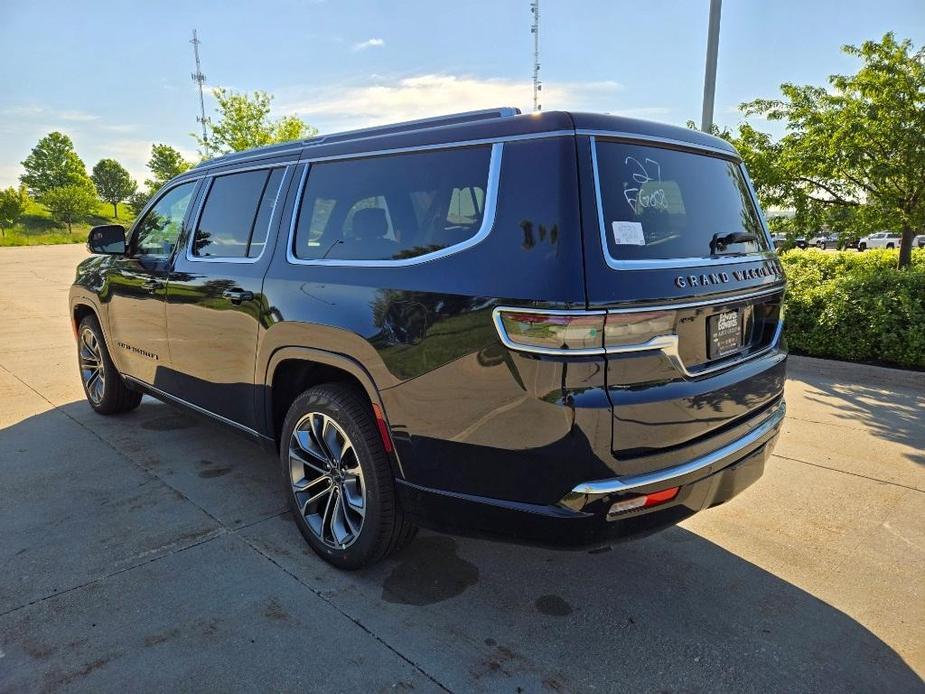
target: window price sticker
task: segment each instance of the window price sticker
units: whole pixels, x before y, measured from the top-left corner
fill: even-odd
[[[646,245],[642,224],[638,222],[612,221],[612,230],[614,241],[616,245]]]

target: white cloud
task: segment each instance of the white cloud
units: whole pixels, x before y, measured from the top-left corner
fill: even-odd
[[[531,80],[485,79],[472,76],[444,74],[425,74],[393,80],[378,77],[366,84],[344,88],[333,87],[312,89],[295,88],[279,90],[277,104],[281,114],[295,113],[326,132],[499,106],[516,106],[527,112],[532,106],[532,85]],[[616,111],[616,96],[623,86],[613,81],[598,82],[563,82],[546,84],[541,94],[544,109],[551,110],[558,108],[577,110]]]
[[[99,120],[100,116],[80,111],[61,111],[54,114],[62,120],[83,122]]]
[[[357,43],[352,46],[352,50],[355,52],[362,51],[372,47],[381,47],[385,45],[385,41],[381,38],[376,38],[374,37],[362,42]]]

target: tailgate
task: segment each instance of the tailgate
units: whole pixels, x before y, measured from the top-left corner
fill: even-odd
[[[697,151],[691,148],[628,141],[629,136],[611,138],[602,134],[579,139],[578,153],[583,175],[582,205],[588,309],[607,311],[606,346],[606,385],[612,408],[612,466],[622,474],[637,474],[681,463],[717,449],[743,435],[782,399],[786,357],[781,344],[783,276],[743,167],[731,154]]]

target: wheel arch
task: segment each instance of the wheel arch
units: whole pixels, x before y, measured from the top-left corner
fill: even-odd
[[[87,316],[94,316],[101,325],[100,317],[95,308],[90,304],[81,302],[77,302],[72,307],[71,316],[72,328],[75,335],[80,324]]]
[[[267,433],[278,446],[280,441],[283,421],[293,401],[303,392],[312,386],[324,383],[346,383],[352,385],[368,399],[375,418],[381,423],[380,430],[394,473],[399,477],[404,477],[403,471],[396,450],[384,404],[375,383],[370,375],[359,362],[345,355],[314,348],[294,346],[276,348],[268,361],[264,381],[262,409]]]

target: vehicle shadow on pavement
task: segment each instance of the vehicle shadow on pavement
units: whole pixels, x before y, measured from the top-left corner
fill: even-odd
[[[233,691],[256,687],[289,691],[312,681],[322,662],[339,654],[366,691],[403,685],[426,691],[616,691],[923,691],[921,679],[896,651],[848,614],[696,534],[679,527],[597,553],[557,551],[422,533],[402,553],[364,572],[337,572],[311,553],[285,511],[275,459],[247,440],[185,412],[146,399],[136,412],[120,417],[98,418],[82,401],[27,418],[0,431],[0,525],[5,535],[0,547],[0,689],[82,688],[99,691],[138,682],[142,672],[150,688],[205,686]],[[327,691],[359,687],[357,679],[324,686]]]
[[[884,440],[909,446],[916,451],[904,453],[904,458],[925,466],[925,404],[925,390],[917,386],[919,373],[910,372],[909,382],[904,384],[894,382],[872,383],[862,376],[856,383],[845,378],[844,372],[851,373],[851,365],[816,360],[826,365],[821,371],[801,366],[795,368],[796,359],[791,359],[788,376],[804,383],[812,388],[806,395],[807,400],[823,409],[836,409],[835,417],[846,425],[855,425],[859,421],[875,436]],[[902,379],[903,372],[890,373],[890,379]],[[833,377],[832,371],[837,371],[840,375]]]

